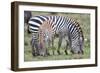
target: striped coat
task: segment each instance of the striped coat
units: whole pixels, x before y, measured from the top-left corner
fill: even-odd
[[[71,52],[74,53],[83,53],[83,49],[84,39],[82,30],[78,22],[68,17],[58,16],[44,16],[40,15],[42,16],[38,16],[32,17],[29,21],[29,31],[32,33],[39,33],[40,37],[41,38],[39,38],[43,45],[43,41],[47,39],[48,36],[50,35],[52,35],[52,37],[56,34],[60,35],[59,36],[59,41],[58,46],[59,44],[58,49],[58,53],[60,53],[59,50],[60,47],[62,42],[63,37],[69,36],[68,37],[68,41],[67,39],[69,46],[70,44]],[[49,35],[48,34],[46,31],[50,32],[49,33]],[[44,36],[45,35],[47,36]]]

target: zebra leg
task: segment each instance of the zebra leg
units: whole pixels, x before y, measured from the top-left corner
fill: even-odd
[[[33,56],[37,56],[38,54],[38,46],[34,40],[32,39],[31,43],[32,47],[32,54]]]
[[[54,42],[54,37],[52,37],[52,42],[51,40],[52,48],[52,54],[55,55],[55,51]]]
[[[62,35],[59,35],[58,47],[57,53],[60,55],[61,53],[60,52],[60,48],[62,43],[62,39],[63,39]]]
[[[36,56],[35,51],[35,49],[33,45],[32,48],[32,55],[35,56]]]
[[[68,49],[70,48],[71,44],[71,37],[69,32],[66,28],[65,36],[66,42],[65,54],[68,55]]]
[[[50,56],[50,54],[48,50],[50,48],[46,48],[46,56]]]
[[[66,39],[66,43],[65,54],[68,55],[67,49],[68,49],[69,44],[67,40]]]
[[[39,54],[39,49],[38,42],[36,42],[35,45],[35,53],[37,57]]]
[[[79,41],[80,45],[80,51],[81,49],[80,53],[83,54],[84,54],[83,47],[84,49],[84,37],[80,36],[80,43]]]
[[[45,56],[50,56],[49,50],[50,46],[50,41],[48,39],[47,43],[48,41],[48,45],[46,42],[45,47],[46,45],[45,50]]]
[[[32,48],[32,55],[35,56],[35,52],[34,43],[33,37],[30,43]]]
[[[30,43],[32,47],[32,55],[35,56],[39,55],[39,43],[37,38],[35,34],[34,35],[33,33],[32,38]]]

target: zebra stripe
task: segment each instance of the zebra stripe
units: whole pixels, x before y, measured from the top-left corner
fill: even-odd
[[[72,19],[67,17],[55,16],[34,16],[36,17],[32,17],[29,21],[29,28],[30,32],[38,32],[39,27],[41,26],[44,21],[50,20],[51,21],[51,25],[53,29],[54,32],[61,31],[59,30],[63,29],[64,26],[66,25],[66,26],[69,30],[69,31],[73,36],[74,38],[76,36],[77,38],[76,34],[77,35],[79,31],[82,31],[81,30],[80,26],[76,23],[77,22]],[[80,32],[80,33],[81,33],[82,32]]]
[[[35,16],[30,19],[28,23],[29,23],[29,31],[33,33],[35,32],[36,33],[40,32],[39,31],[39,29],[43,23],[43,22],[50,21],[49,24],[52,28],[52,31],[55,35],[55,33],[58,34],[59,32],[63,32],[63,31],[65,28],[69,31],[70,35],[69,33],[70,39],[70,41],[72,45],[72,48],[75,48],[77,44],[78,45],[82,45],[84,43],[81,44],[78,42],[83,42],[84,40],[83,33],[81,27],[80,28],[79,23],[72,19],[68,17],[58,16],[45,16],[39,15],[41,16]],[[82,38],[81,41],[80,40],[80,38]]]
[[[29,25],[28,29],[29,28],[28,30],[33,33],[36,32],[34,33],[38,32],[39,27],[43,24],[42,23],[48,19],[46,16],[37,16],[30,18],[30,19],[28,23]]]

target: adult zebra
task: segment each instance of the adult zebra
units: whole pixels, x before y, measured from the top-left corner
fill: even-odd
[[[59,39],[58,48],[57,52],[60,54],[60,49],[59,51],[62,41],[62,39],[67,36],[69,38],[65,41],[68,41],[68,43],[71,49],[71,52],[77,54],[75,53],[79,53],[82,54],[83,52],[83,48],[84,40],[83,33],[81,27],[80,27],[78,22],[68,17],[58,16],[45,16],[41,15],[39,16],[35,16],[30,19],[28,23],[29,24],[29,28],[28,26],[30,32],[35,33],[39,33],[40,40],[41,39],[43,40],[39,41],[40,43],[38,46],[38,47],[43,48],[44,48],[44,44],[48,43],[47,42],[46,40],[50,40],[50,37],[54,37],[55,34],[58,34],[59,35]],[[67,55],[66,49],[65,52]],[[43,52],[42,53],[43,55]]]
[[[31,11],[24,11],[24,29],[26,32],[28,28],[26,27],[28,27],[28,23],[29,19],[33,16],[32,15]]]

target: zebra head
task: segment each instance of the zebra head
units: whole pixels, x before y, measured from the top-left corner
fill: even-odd
[[[48,54],[47,51],[47,50],[49,46],[50,37],[49,34],[48,36],[49,32],[41,30],[40,32],[39,30],[39,55],[44,56]]]
[[[29,11],[24,11],[24,23],[28,23],[29,19],[32,17],[32,13]]]
[[[38,33],[36,33],[32,35],[31,43],[32,47],[32,55],[35,56],[43,56],[47,55],[46,49],[47,51],[46,47],[46,43],[45,45],[46,42],[44,40],[46,39],[42,39],[45,37],[42,35],[41,34],[40,38]],[[43,34],[43,33],[42,32],[42,34]]]
[[[71,52],[75,54],[83,54],[84,53],[83,50],[84,43],[84,39],[85,38],[81,37],[80,38],[73,41],[72,42]]]

